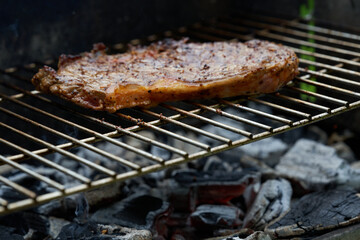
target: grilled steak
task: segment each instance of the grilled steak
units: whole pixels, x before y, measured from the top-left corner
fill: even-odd
[[[125,53],[114,55],[106,55],[104,44],[96,44],[91,52],[76,56],[62,55],[59,60],[57,71],[47,66],[43,68],[33,77],[32,82],[39,90],[60,96],[84,107],[112,112],[122,108],[138,106],[153,106],[162,102],[206,98],[219,98],[240,95],[249,95],[274,92],[294,78],[297,73],[298,59],[293,51],[286,47],[265,41],[253,40],[244,43],[226,42],[202,43],[187,43],[185,39],[180,41],[167,40],[145,47],[134,47]]]

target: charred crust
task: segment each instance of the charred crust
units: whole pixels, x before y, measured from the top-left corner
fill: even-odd
[[[64,54],[60,55],[58,64],[58,68],[63,67],[64,67],[69,64],[79,59],[81,59],[82,56],[80,55],[67,55]]]
[[[31,81],[32,81],[33,85],[35,85],[36,89],[40,90],[44,92],[50,92],[49,88],[58,82],[56,71],[52,68],[48,66],[45,66],[41,69],[40,69],[38,73],[34,75]]]
[[[93,44],[93,46],[92,53],[101,52],[105,52],[106,50],[106,45],[103,43],[97,43]]]

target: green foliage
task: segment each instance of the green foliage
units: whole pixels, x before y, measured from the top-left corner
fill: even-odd
[[[308,25],[313,26],[315,25],[314,20],[311,19],[314,11],[315,5],[315,0],[308,0],[306,4],[301,4],[300,7],[299,13],[301,18],[308,20]],[[300,83],[300,88],[307,91],[312,92],[316,92],[317,90],[316,86],[304,83]],[[316,101],[316,97],[305,95],[307,94],[300,94],[301,99],[306,100],[310,100],[308,101],[314,102]],[[307,54],[302,54],[301,53],[300,58],[315,62],[315,60],[316,60],[314,56],[306,55]],[[300,46],[301,49],[310,52],[315,52],[315,48],[306,46]],[[314,71],[316,70],[316,66],[310,65],[307,69]],[[314,43],[316,42],[313,38],[309,37],[307,42]],[[311,77],[310,80],[315,81],[316,81],[316,77]],[[308,31],[309,34],[313,35],[315,31]]]

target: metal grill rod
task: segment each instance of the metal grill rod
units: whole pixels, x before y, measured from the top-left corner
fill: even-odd
[[[33,171],[28,169],[17,163],[12,161],[1,155],[0,156],[0,160],[13,167],[39,180],[44,182],[60,191],[64,191],[65,189],[65,187],[61,184],[55,181],[41,175]],[[9,142],[8,141],[1,138],[0,137],[0,142],[7,145],[14,147],[18,146],[14,144]]]
[[[294,38],[281,35],[274,33],[270,33],[268,29],[262,29],[260,30],[256,30],[255,33],[260,36],[265,37],[271,38],[282,41],[288,42],[292,44],[296,43],[297,44],[316,48],[328,51],[331,51],[348,55],[353,56],[360,57],[360,53],[355,52],[335,47],[327,46],[321,45],[323,44],[314,43]],[[208,28],[203,28],[203,26],[197,26],[196,30],[203,30],[207,32],[214,33],[215,33],[219,30]],[[244,40],[248,40],[252,38],[247,37],[247,35],[236,34],[237,37]],[[196,35],[201,36],[205,39],[209,37],[205,35],[201,33],[199,33]],[[217,37],[217,41],[222,41],[225,39]],[[189,33],[193,34],[193,31]],[[210,37],[211,39],[213,36]]]
[[[19,95],[24,96],[24,94],[34,97],[40,100],[45,102],[56,106],[67,111],[69,111],[76,115],[82,116],[84,118],[101,124],[108,127],[112,128],[118,132],[122,134],[128,135],[148,143],[160,147],[178,154],[183,156],[187,156],[187,153],[178,149],[151,139],[145,137],[127,130],[104,121],[105,120],[95,118],[88,115],[82,114],[71,109],[63,106],[63,105],[53,102],[52,101],[48,99],[38,95],[39,91],[26,91],[16,86],[10,84],[4,83],[4,85],[11,88],[22,92],[21,94],[13,95],[9,97],[11,98],[15,98]],[[113,134],[110,133],[106,134],[102,134],[108,137],[115,135]]]
[[[57,120],[64,123],[82,130],[83,131],[91,134],[99,138],[107,141],[113,144],[134,152],[140,155],[148,158],[154,161],[156,161],[162,163],[164,160],[158,157],[154,156],[149,153],[126,144],[115,140],[111,138],[92,130],[75,123],[56,116],[47,112],[44,111],[17,100],[12,100],[16,103],[26,107],[40,113]],[[121,160],[126,162],[127,166],[129,166],[135,169],[139,169],[140,167],[139,166],[125,160]]]
[[[308,64],[317,66],[322,67],[328,68],[329,69],[346,73],[358,76],[360,76],[360,73],[353,71],[340,68],[342,65],[333,66],[326,64],[324,64],[316,62],[303,59],[300,59],[300,61]],[[331,50],[333,48],[327,49],[327,46],[322,46],[323,49]],[[258,33],[264,31],[266,31],[266,29],[262,30],[256,32]],[[353,92],[353,93],[350,94],[358,95],[357,94]],[[357,59],[352,59],[355,60]],[[296,40],[295,38],[294,40]]]
[[[1,175],[0,176],[0,181],[6,185],[12,188],[26,196],[32,199],[34,199],[36,198],[36,194],[32,191],[27,189],[16,183],[6,178]],[[8,202],[5,200],[2,200],[2,205],[8,206]]]
[[[359,75],[360,77],[360,73],[353,71],[340,68],[342,65],[338,66],[340,67],[328,65],[329,64],[323,64],[316,62],[306,60],[302,59],[300,59],[300,61],[305,63],[310,64],[317,66],[326,67],[326,68],[342,72],[355,75]],[[348,93],[354,95],[358,95],[354,92],[353,92],[345,90],[340,90],[340,91]],[[333,90],[337,90],[339,88],[332,88]],[[308,81],[308,84],[312,84],[313,83]],[[326,48],[324,45],[323,48]],[[265,30],[260,30],[263,31]]]
[[[350,104],[346,101],[342,100],[336,98],[330,97],[326,95],[321,94],[309,91],[299,88],[291,86],[286,86],[287,89],[290,89],[294,91],[295,92],[302,93],[319,98],[338,104],[347,106]]]
[[[19,118],[32,124],[41,128],[57,135],[61,137],[91,150],[103,156],[107,157],[116,161],[131,168],[136,169],[140,169],[140,166],[138,165],[123,159],[110,153],[100,150],[100,149],[88,144],[81,141],[56,130],[55,130],[37,122],[14,113],[9,113],[11,112],[6,110],[0,107],[0,111],[1,110]],[[12,99],[2,94],[0,94],[0,96],[10,101],[12,101],[27,107],[30,106],[22,102],[15,99]]]
[[[35,159],[47,165],[76,179],[88,184],[91,182],[88,178],[82,176],[71,170],[66,168],[46,159],[46,158],[40,156],[30,151],[20,147],[16,145],[12,145],[12,147]],[[7,128],[17,133],[34,141],[35,142],[40,143],[44,145],[51,145],[46,142],[21,131],[12,127],[1,122],[0,121],[0,126],[6,127]]]
[[[359,86],[360,88],[360,82],[358,82],[354,81],[339,77],[323,73],[315,71],[309,69],[305,69],[300,67],[298,69],[303,72],[304,72],[308,73],[314,76],[322,77],[338,81],[339,82],[344,83],[355,86]]]
[[[311,65],[312,65],[329,69],[340,72],[352,75],[359,76],[360,76],[360,73],[355,71],[345,69],[335,66],[333,66],[326,64],[316,62],[304,59],[300,59],[300,62],[305,63]]]
[[[114,140],[114,139],[87,128],[75,123],[56,116],[47,112],[44,111],[17,100],[14,100],[14,102],[40,113],[64,123],[77,128],[83,131],[95,136],[96,137],[107,141],[115,145],[119,146],[128,150],[136,153],[140,155],[148,158],[154,161],[156,161],[162,163],[164,160],[158,157],[154,156],[149,153],[131,146],[121,142]],[[139,166],[132,163],[126,160],[121,160],[127,163],[123,165],[129,164],[128,165],[135,169],[139,169]]]
[[[289,47],[297,53],[303,54],[320,58],[333,61],[335,62],[339,62],[355,66],[360,67],[360,61],[359,63],[360,58],[356,58],[352,60],[350,60],[342,58],[332,56],[319,53],[313,52],[308,51],[292,47]]]
[[[142,119],[137,119],[131,116],[127,115],[118,112],[115,114],[125,119],[127,119],[133,122],[139,124],[137,125],[143,126],[148,128],[153,129],[157,131],[167,135],[175,138],[184,142],[186,142],[192,145],[194,145],[200,148],[208,150],[210,149],[210,146],[209,145],[198,142],[186,137],[171,132],[148,123],[141,120]]]
[[[268,106],[274,108],[278,110],[280,110],[289,114],[291,114],[306,118],[306,119],[310,119],[311,118],[311,114],[306,113],[296,110],[289,108],[273,103],[265,101],[251,97],[248,99],[254,102],[262,104],[266,106]]]
[[[268,22],[272,22],[278,24],[286,25],[302,29],[308,31],[312,31],[329,35],[331,35],[339,37],[346,38],[354,40],[360,40],[360,36],[355,34],[353,34],[346,32],[339,31],[323,27],[315,26],[310,25],[301,23],[300,24],[299,19],[289,20],[272,17],[261,15],[254,15],[246,13],[242,13],[241,15],[245,17],[252,18],[254,18]]]
[[[58,152],[70,157],[71,157],[76,160],[94,168],[108,175],[113,176],[117,174],[115,172],[108,169],[102,167],[102,166],[92,163],[85,159],[78,157],[75,155],[69,152],[67,152],[60,148],[56,147],[55,146],[54,150],[58,151]],[[31,120],[19,115],[1,107],[0,106],[0,110],[10,115],[18,118],[31,123],[35,125],[40,127],[44,127],[46,131],[48,129],[46,126],[39,124]],[[83,145],[84,143],[80,141]],[[50,146],[52,145],[47,145]]]
[[[184,115],[189,116],[207,123],[224,129],[240,134],[249,138],[252,138],[252,133],[248,132],[244,130],[239,129],[223,124],[210,119],[196,114],[191,113],[176,107],[168,105],[163,103],[163,104],[160,105],[163,106],[167,108],[178,112]]]
[[[0,204],[4,207],[6,208],[8,204],[8,201],[4,200],[6,199],[0,198]],[[0,179],[2,177],[0,174]]]
[[[325,54],[315,52],[311,52],[306,50],[288,46],[292,49],[297,53],[299,53],[317,57],[320,58],[330,60],[337,62],[341,62],[352,65],[356,66],[360,66],[359,59],[360,58],[356,58],[352,60],[350,60],[346,59]],[[219,22],[221,23],[217,23],[217,26],[235,31],[239,31],[246,32],[246,28],[240,27],[238,25],[234,25],[229,23]],[[250,40],[252,37],[249,35],[243,35],[237,34],[236,36],[240,39],[244,41]],[[236,35],[229,35],[229,37],[233,37]],[[309,46],[306,44],[304,44],[304,46]]]
[[[127,135],[143,141],[150,144],[167,150],[178,154],[184,157],[185,157],[189,154],[187,152],[183,151],[163,143],[157,141],[152,139],[150,139],[141,135],[112,124],[103,120],[98,119],[89,115],[79,114],[89,119],[102,124],[105,126],[112,128],[116,130],[121,134]]]
[[[337,91],[343,93],[353,96],[360,97],[360,93],[355,92],[345,89],[341,88],[326,84],[310,80],[306,79],[308,78],[300,77],[296,77],[295,76],[296,80],[309,84],[311,84],[316,86],[320,86],[326,88],[327,88],[333,91]]]
[[[174,124],[182,127],[189,130],[200,134],[216,140],[230,144],[231,144],[231,140],[227,138],[222,137],[208,132],[204,131],[200,129],[181,122],[173,119],[168,118],[160,114],[158,114],[147,109],[141,109],[141,111],[150,115],[156,117],[160,119]]]
[[[317,104],[309,102],[299,99],[292,97],[286,96],[282,94],[278,93],[274,94],[272,94],[272,95],[277,97],[283,99],[293,102],[302,104],[321,111],[330,112],[330,108]]]
[[[326,59],[333,60],[341,60],[342,62],[354,65],[359,65],[359,63],[354,61],[358,60],[358,58],[357,58],[350,60],[339,58],[334,58],[330,59],[329,57],[326,57]],[[234,34],[226,34],[231,37],[235,37],[239,38],[243,40],[248,40],[252,38],[251,36],[247,35],[241,35],[233,33]],[[343,71],[350,74],[359,75],[359,73],[353,71],[347,70],[345,70],[338,68],[337,71]],[[206,30],[211,33],[212,31],[212,33],[217,32],[210,28],[205,28],[198,26],[197,30]],[[292,43],[298,41],[297,39],[291,38],[286,38],[285,41]],[[212,38],[212,35],[202,34],[201,37],[208,40]],[[267,29],[264,29],[256,31],[256,34],[262,35],[264,33],[262,32],[267,32]],[[321,48],[327,50],[336,49],[331,47],[326,46],[322,46]],[[302,41],[301,44],[307,46],[312,46],[311,44],[309,45],[307,41]],[[334,68],[336,69],[336,67],[330,65],[324,64],[323,67]],[[314,53],[311,55],[316,55],[319,57],[324,57],[324,55]],[[300,50],[302,49],[291,48],[298,52],[303,50]],[[299,60],[301,61],[305,61],[309,62],[309,60],[301,59]],[[223,38],[222,38],[218,39],[222,41],[227,40]],[[313,65],[317,64],[317,62],[311,62],[314,63]],[[344,49],[338,49],[340,51]],[[288,40],[291,39],[293,40]]]
[[[253,109],[239,104],[233,103],[229,101],[222,99],[219,100],[219,101],[232,107],[239,109],[255,114],[271,119],[277,121],[287,124],[292,125],[293,121],[290,120],[285,118],[270,114]]]
[[[327,46],[321,45],[323,44],[314,43],[289,37],[284,36],[277,34],[271,33],[265,30],[261,30],[263,31],[257,31],[257,34],[264,37],[267,37],[291,43],[295,43],[301,45],[308,46],[324,50],[328,51],[332,51],[338,53],[359,57],[360,55],[360,53],[355,52],[339,48]]]
[[[282,26],[274,25],[266,23],[262,23],[249,20],[244,20],[242,19],[238,21],[246,25],[254,27],[263,28],[275,31],[282,33],[285,33],[300,37],[309,38],[316,40],[325,42],[344,46],[349,47],[356,48],[360,49],[360,44],[344,41],[329,37],[325,37],[300,31],[287,28]]]
[[[256,127],[264,129],[267,131],[268,131],[272,132],[273,128],[270,126],[256,122],[254,121],[230,114],[218,108],[213,108],[200,103],[190,102],[192,104],[196,106],[206,110],[231,119],[248,124]]]
[[[148,166],[142,167],[142,172],[131,170],[128,172],[117,174],[114,179],[109,177],[94,181],[90,185],[82,184],[75,187],[68,188],[63,192],[58,191],[36,197],[36,204],[32,199],[28,199],[21,201],[7,204],[6,213],[16,209],[20,209],[26,206],[31,206],[78,192],[88,190],[97,187],[112,183],[116,180],[123,180],[144,174],[170,166],[182,163],[201,157],[207,156],[248,143],[289,130],[291,128],[299,127],[331,116],[360,106],[360,101],[354,102],[347,104],[341,99],[329,98],[323,97],[324,101],[345,105],[336,108],[332,108],[330,113],[325,111],[326,107],[321,105],[320,109],[321,113],[316,115],[301,112],[294,109],[285,107],[268,102],[263,103],[273,108],[302,118],[290,124],[292,121],[285,118],[285,125],[273,129],[273,132],[265,131],[257,134],[253,134],[253,138],[243,138],[233,141],[232,145],[226,144],[212,147],[198,152],[183,156],[167,161],[163,164],[156,163]],[[141,130],[151,125],[159,125],[164,123],[163,118],[146,123],[139,122],[134,118],[135,121],[138,125],[127,128],[126,130],[131,132]],[[239,100],[227,104],[221,100],[218,104],[210,106],[204,105],[205,106],[214,109],[230,106],[234,106]],[[313,75],[311,72],[301,71],[308,74],[306,76],[302,76],[303,80],[308,80],[310,84],[319,86],[323,83],[309,81],[309,77]],[[186,115],[179,113],[166,118],[177,120],[186,117],[192,118],[192,115]],[[190,111],[198,120],[197,115],[209,110],[200,107]],[[117,130],[103,135],[110,137],[114,137],[125,133]],[[332,86],[341,91],[349,91],[346,93],[353,97],[360,97],[351,91],[338,87]],[[78,141],[85,142],[93,142],[97,141],[97,137],[89,137]],[[77,146],[77,143],[69,143],[56,146],[60,148]],[[317,71],[322,74],[326,74],[330,76],[337,77],[327,73],[331,70],[330,68]],[[297,93],[306,93],[294,87],[288,87],[286,88]],[[203,37],[212,36],[208,34],[202,34],[201,29],[196,31]],[[260,104],[263,100],[249,98],[249,101],[256,101]],[[334,66],[338,68],[342,68],[345,61],[338,61],[343,63]],[[34,154],[47,152],[45,150],[33,151]],[[5,212],[4,208],[0,206],[0,212]],[[273,95],[275,99],[282,99],[281,97]],[[290,104],[292,101],[287,99],[283,100]],[[170,137],[174,137],[165,132],[161,132]],[[330,85],[324,84],[324,87],[332,87]],[[131,120],[128,115],[123,118]],[[96,122],[102,120],[94,118]],[[294,82],[301,81],[295,78]],[[109,126],[105,123],[102,123],[103,126]],[[310,103],[310,108],[315,106]],[[184,34],[188,34],[186,28]],[[250,35],[245,36],[247,39]],[[335,74],[339,71],[334,71]],[[211,34],[218,34],[218,32]],[[327,58],[329,60],[336,60]],[[280,122],[284,121],[282,118]],[[353,81],[348,79],[344,80]],[[312,93],[308,93],[310,96]],[[237,121],[239,119],[233,119]],[[322,77],[327,77],[323,75]],[[322,95],[317,96],[322,97]],[[242,108],[240,109],[247,110]]]
[[[281,35],[273,33],[270,33],[268,28],[264,28],[266,29],[256,30],[255,33],[261,36],[273,38],[279,40],[285,41],[291,43],[297,43],[297,44],[306,46],[319,48],[324,50],[337,52],[350,55],[360,56],[360,53],[355,52],[347,50],[340,48],[327,46],[325,47],[322,45],[317,43],[313,43],[306,41],[301,40],[294,38],[288,37]],[[233,25],[228,23],[220,22],[221,23],[217,25],[221,25],[221,26],[232,30],[239,31],[239,29],[237,25]],[[223,36],[235,37],[236,36],[240,39],[245,40],[249,40],[249,35],[243,35],[235,33],[232,34],[228,33],[227,34]],[[197,29],[205,30],[206,32],[210,32],[219,34],[219,30],[217,29],[197,26]],[[236,22],[244,24],[241,20],[237,19]],[[206,34],[202,36],[206,38]],[[271,26],[276,27],[278,26],[268,25]],[[342,43],[345,44],[345,42]]]

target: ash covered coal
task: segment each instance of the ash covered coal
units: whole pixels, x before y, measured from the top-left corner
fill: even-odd
[[[295,144],[280,160],[279,164],[275,168],[277,174],[287,178],[297,184],[306,191],[313,191],[336,187],[352,187],[360,191],[360,171],[351,167],[351,165],[345,160],[339,157],[336,152],[336,149],[307,139],[300,139]]]
[[[257,230],[262,230],[271,222],[285,213],[290,210],[290,203],[292,195],[292,189],[290,184],[287,180],[283,179],[271,179],[262,184],[259,191],[246,216],[244,219],[243,227],[249,228]]]

